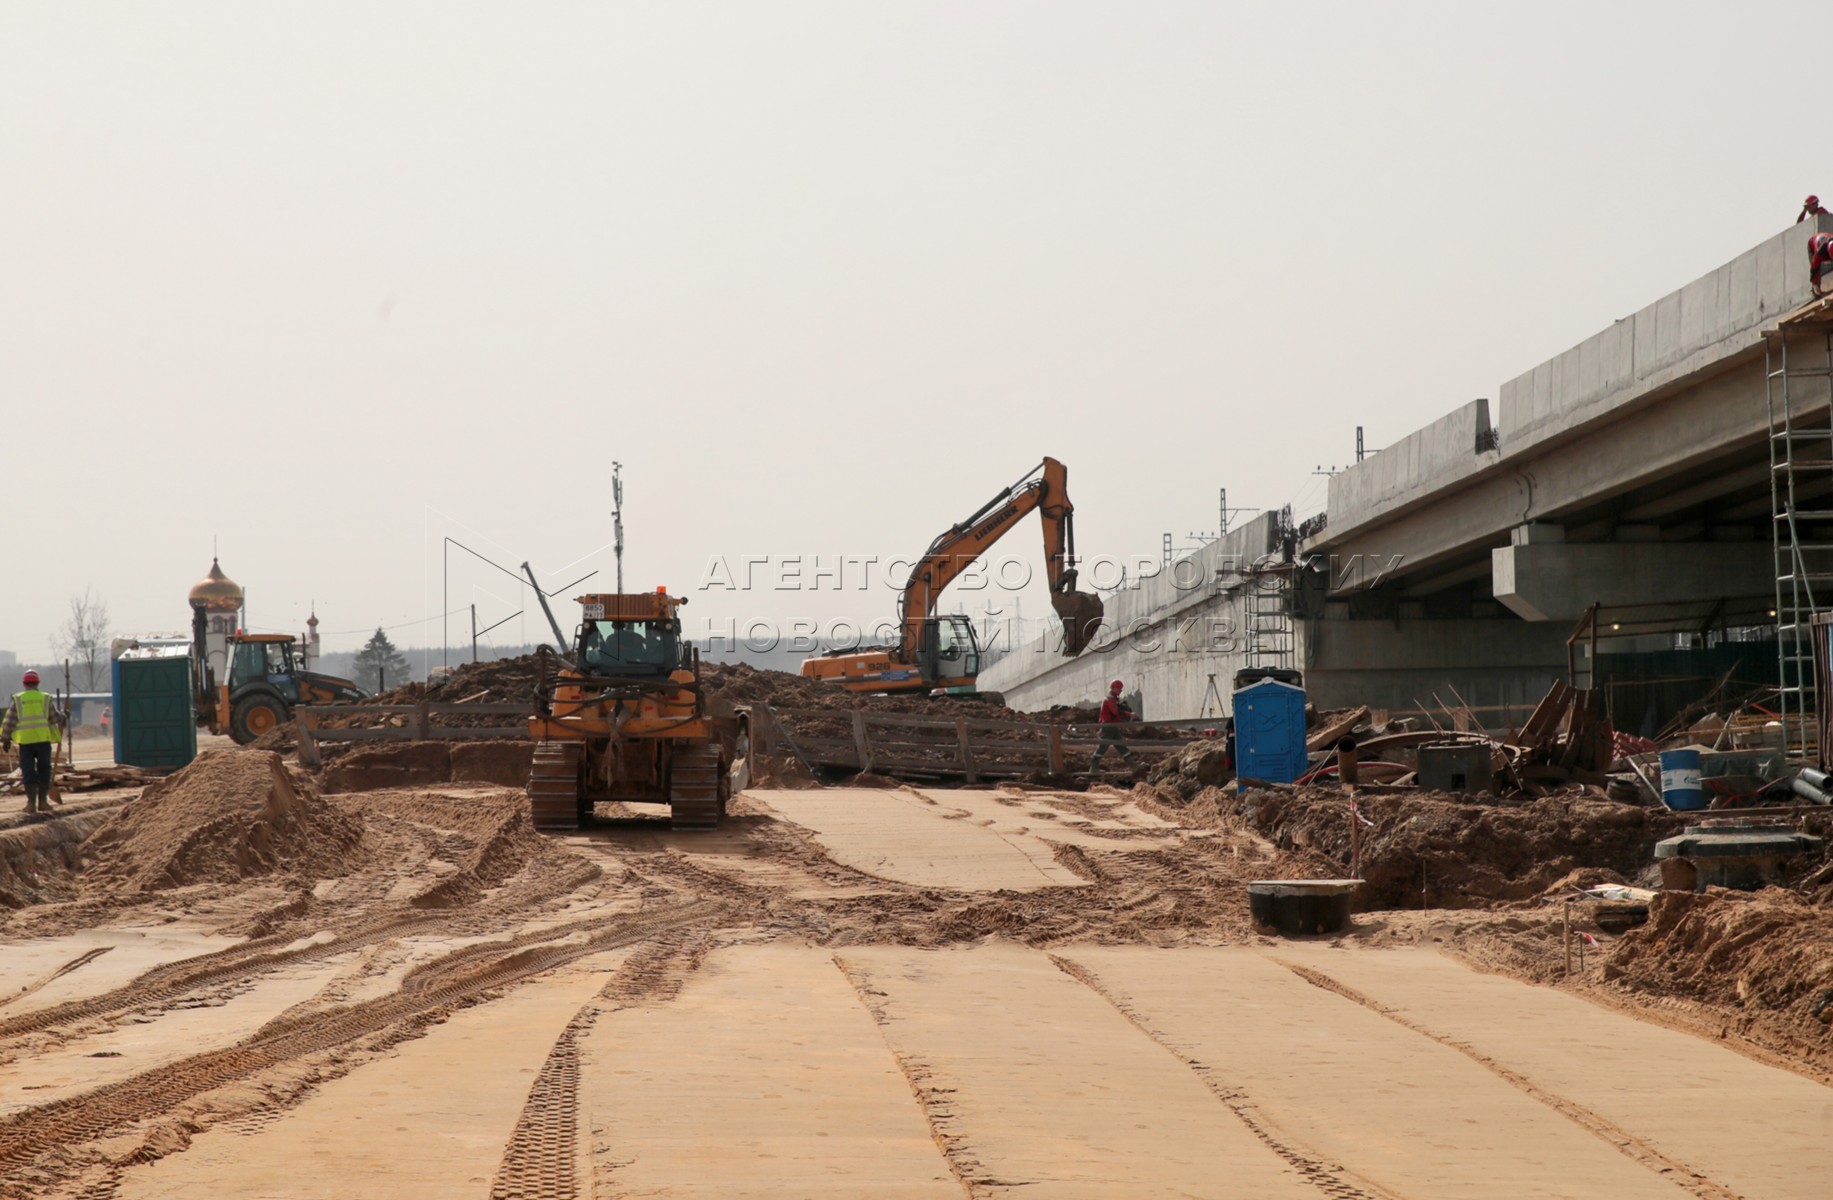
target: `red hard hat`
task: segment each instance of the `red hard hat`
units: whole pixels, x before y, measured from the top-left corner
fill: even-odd
[[[1113,680],[1110,685],[1110,690],[1121,690],[1125,687],[1121,680]]]
[[[39,674],[34,670],[29,669],[23,673],[22,682],[27,685],[34,685],[40,682]]]
[[[1804,207],[1809,208],[1814,208],[1819,206],[1819,199],[1817,195],[1809,195],[1804,202]]]

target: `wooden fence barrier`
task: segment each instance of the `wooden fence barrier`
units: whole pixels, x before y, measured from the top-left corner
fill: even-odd
[[[300,763],[312,768],[321,764],[318,743],[329,741],[383,741],[527,738],[530,709],[527,704],[437,703],[423,702],[410,705],[348,705],[302,706],[293,711],[298,738]],[[450,715],[493,718],[514,717],[521,719],[514,725],[435,725],[433,717]],[[378,726],[344,727],[324,723],[338,718],[375,715],[411,718],[399,724],[389,723]]]
[[[831,767],[892,775],[960,779],[972,784],[987,779],[1086,773],[1071,756],[1093,752],[1101,745],[1097,726],[969,717],[933,717],[852,710],[783,710],[758,705],[751,713],[751,739],[757,752],[796,757],[809,767]],[[1127,748],[1138,754],[1153,756],[1180,750],[1186,739],[1135,735],[1156,731],[1221,729],[1222,721],[1209,719],[1127,723]]]

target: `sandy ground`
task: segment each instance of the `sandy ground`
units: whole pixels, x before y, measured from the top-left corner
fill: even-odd
[[[1362,917],[1352,937],[1295,941],[1261,937],[1246,921],[1243,882],[1295,868],[1254,837],[1179,828],[1117,793],[876,789],[747,793],[717,834],[673,834],[655,817],[610,810],[602,828],[552,839],[527,832],[515,792],[455,787],[334,797],[366,833],[345,874],[319,881],[272,875],[156,893],[92,894],[18,911],[0,931],[0,1197],[1240,1197],[1251,1198],[1690,1197],[1777,1200],[1825,1196],[1833,1164],[1833,1088],[1716,1040],[1645,1022],[1574,986],[1556,990],[1481,971],[1438,950],[1420,913]]]

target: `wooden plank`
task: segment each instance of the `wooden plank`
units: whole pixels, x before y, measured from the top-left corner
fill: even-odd
[[[1371,738],[1359,744],[1358,749],[1363,754],[1376,754],[1389,749],[1411,748],[1426,744],[1442,742],[1458,742],[1475,743],[1487,740],[1483,735],[1450,733],[1438,730],[1421,730],[1408,732],[1389,734]]]
[[[868,735],[865,713],[855,710],[852,715],[852,722],[855,747],[858,758],[859,767],[862,772],[871,771],[873,760],[870,739]]]
[[[1361,706],[1348,714],[1322,727],[1318,731],[1307,738],[1307,750],[1312,751],[1333,748],[1338,741],[1349,733],[1359,724],[1369,716],[1370,711],[1367,706]]]
[[[520,739],[528,736],[527,725],[517,726],[463,727],[431,726],[423,739],[420,729],[412,727],[352,728],[348,729],[320,727],[312,732],[314,742],[362,741],[408,741],[419,740]]]
[[[1051,726],[1048,732],[1047,761],[1050,774],[1059,776],[1066,773],[1061,727]]]
[[[1570,703],[1572,689],[1564,681],[1555,681],[1552,687],[1535,708],[1521,728],[1520,738],[1521,744],[1531,744],[1550,735]]]
[[[415,732],[406,728],[389,727],[387,728],[364,728],[344,729],[326,728],[318,730],[315,735],[319,741],[402,741],[415,740]]]
[[[298,755],[300,763],[309,768],[317,768],[322,766],[322,759],[313,732],[317,719],[316,714],[308,709],[295,711],[295,723],[298,739]]]

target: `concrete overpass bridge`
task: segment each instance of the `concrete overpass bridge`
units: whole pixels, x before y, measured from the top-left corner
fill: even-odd
[[[983,674],[983,685],[1026,707],[1090,697],[1112,676],[1129,680],[1153,717],[1200,715],[1214,673],[1222,694],[1239,667],[1289,657],[1322,705],[1364,703],[1405,710],[1452,686],[1472,705],[1497,711],[1529,706],[1572,666],[1588,682],[1590,635],[1568,653],[1572,629],[1596,607],[1601,675],[1736,675],[1761,681],[1776,676],[1775,624],[1833,604],[1833,437],[1829,437],[1829,339],[1810,306],[1806,238],[1833,225],[1825,217],[1793,227],[1500,387],[1496,404],[1476,399],[1332,478],[1324,515],[1293,531],[1271,514],[1203,548],[1165,574],[1109,600],[1117,631],[1093,657],[1067,661],[1038,643],[1011,653]],[[1784,379],[1771,377],[1787,329],[1790,431],[1772,440],[1770,413]],[[1778,506],[1798,518],[1785,523],[1781,615],[1774,539]]]

